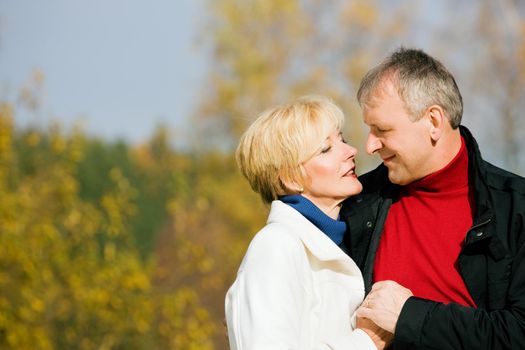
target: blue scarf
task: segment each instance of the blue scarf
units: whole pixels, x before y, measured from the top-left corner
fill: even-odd
[[[283,202],[294,208],[330,238],[338,246],[342,243],[346,228],[346,223],[343,221],[333,219],[327,215],[308,199],[301,195],[286,195],[278,198]]]

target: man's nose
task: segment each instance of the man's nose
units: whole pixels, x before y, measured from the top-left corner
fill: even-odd
[[[381,149],[382,145],[380,140],[375,136],[371,133],[369,133],[367,138],[366,145],[366,150],[368,154],[372,155],[380,149]]]

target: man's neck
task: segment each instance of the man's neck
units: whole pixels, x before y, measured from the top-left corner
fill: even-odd
[[[453,130],[451,129],[447,132],[443,134],[442,138],[436,143],[436,149],[433,156],[435,160],[434,164],[435,164],[434,168],[428,174],[436,172],[442,169],[446,166],[455,158],[459,151],[462,144],[461,135],[458,127],[457,129]]]

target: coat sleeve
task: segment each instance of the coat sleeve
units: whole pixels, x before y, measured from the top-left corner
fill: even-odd
[[[412,349],[416,348],[433,349],[467,349],[471,350],[484,349],[522,349],[525,343],[525,247],[521,247],[520,251],[514,260],[513,272],[504,309],[490,311],[480,308],[465,307],[454,303],[446,304],[436,302],[415,297],[408,299],[402,310],[396,326],[394,343],[396,349]]]
[[[312,292],[308,276],[305,272],[308,267],[306,252],[301,242],[288,234],[274,230],[263,231],[254,238],[242,263],[236,280],[226,295],[226,317],[230,346],[232,350],[285,349],[305,349],[304,345],[309,343],[308,338],[312,334],[303,334],[308,325],[304,323],[310,319],[306,313],[310,311],[306,307],[308,296]],[[333,344],[314,344],[312,349],[376,349],[370,338],[361,330],[352,332],[346,337],[333,340]]]

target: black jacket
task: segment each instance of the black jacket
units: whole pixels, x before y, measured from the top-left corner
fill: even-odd
[[[476,142],[468,130],[461,126],[460,131],[466,143],[469,156],[469,174],[474,193],[476,213],[473,219],[473,225],[465,234],[465,241],[458,259],[458,267],[477,308],[466,307],[453,303],[446,304],[414,297],[408,299],[401,312],[395,331],[394,349],[525,349],[525,179],[496,167],[482,159]],[[362,193],[345,201],[341,213],[347,222],[349,229],[342,246],[362,269],[367,291],[371,288],[375,255],[383,228],[391,204],[400,188],[388,180],[386,166],[381,166],[359,178],[364,188]]]

